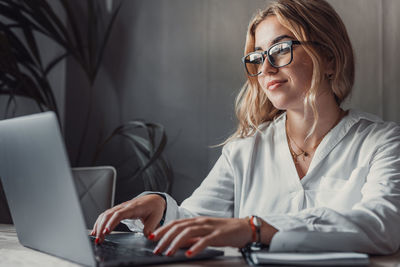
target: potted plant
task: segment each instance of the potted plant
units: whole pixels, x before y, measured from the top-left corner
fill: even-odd
[[[80,29],[78,19],[75,15],[73,1],[67,0],[57,0],[66,16],[65,23],[53,9],[51,0],[0,0],[0,15],[3,19],[0,23],[0,96],[8,97],[6,112],[8,113],[11,107],[15,108],[16,96],[23,96],[34,100],[41,111],[52,110],[59,116],[59,112],[52,88],[48,79],[49,74],[57,64],[67,57],[73,58],[85,73],[90,85],[88,89],[90,94],[86,118],[87,123],[93,110],[92,100],[94,92],[93,88],[104,54],[105,49],[115,20],[123,2],[119,2],[110,10],[106,10],[104,2],[97,0],[88,0],[84,9],[87,28],[85,32]],[[124,183],[129,184],[138,179],[143,179],[146,190],[169,191],[172,183],[172,169],[162,155],[167,139],[163,125],[136,120],[125,123],[117,128],[97,147],[93,161],[94,165],[104,148],[112,143],[111,140],[121,136],[134,154],[134,163],[138,167],[125,175]],[[47,64],[43,63],[36,38],[37,34],[42,34],[62,48],[64,53],[55,57]],[[88,130],[86,122],[82,133],[75,163],[79,163],[81,153]],[[143,130],[144,134],[137,131]]]

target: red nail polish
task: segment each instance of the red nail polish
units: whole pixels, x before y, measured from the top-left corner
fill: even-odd
[[[98,244],[99,243],[99,239],[98,236],[95,240],[95,244]]]
[[[172,250],[171,250],[167,252],[166,255],[167,256],[172,256]]]
[[[160,249],[158,248],[156,248],[155,251],[152,252],[155,254],[159,254],[160,253]]]
[[[191,250],[187,250],[189,251],[186,251],[185,255],[186,253],[186,256],[190,257],[193,253]]]
[[[151,234],[148,236],[149,241],[150,240],[154,239],[155,235],[153,233],[149,233]]]
[[[107,234],[109,232],[109,228],[105,228],[103,231],[103,234]]]

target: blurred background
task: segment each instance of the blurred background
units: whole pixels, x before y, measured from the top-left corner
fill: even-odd
[[[196,1],[178,0],[124,0],[115,20],[97,76],[91,87],[86,76],[74,58],[68,57],[62,61],[50,72],[48,77],[55,95],[67,148],[73,166],[89,166],[98,145],[118,126],[132,119],[141,119],[162,124],[165,128],[168,141],[163,154],[173,170],[173,181],[170,193],[179,202],[188,197],[206,176],[219,156],[222,149],[209,147],[224,141],[235,130],[234,100],[245,80],[245,74],[241,61],[248,22],[256,10],[265,7],[268,1],[254,0],[200,0]],[[346,25],[356,54],[356,80],[352,97],[343,105],[372,113],[391,121],[400,122],[400,91],[398,87],[400,83],[400,54],[398,50],[400,46],[400,0],[329,0],[330,4],[335,8]],[[122,154],[128,153],[124,141],[116,140],[113,145],[106,147],[95,164],[113,164],[119,160]],[[37,39],[41,56],[46,60],[63,53],[63,48],[38,33]],[[16,97],[17,107],[14,116],[31,113],[39,111],[35,103],[24,97]],[[72,1],[78,20],[83,22],[78,28],[85,32],[85,6],[78,0]],[[145,189],[140,180],[122,191],[131,198]],[[65,23],[67,17],[61,5],[53,0],[52,7]],[[105,1],[104,7],[110,15],[122,1]],[[76,160],[84,126],[88,129],[80,159]],[[0,107],[4,111],[9,97],[5,95],[0,95]],[[89,103],[88,98],[92,99],[92,111],[89,121],[85,120]],[[11,117],[9,113],[0,112],[1,117]],[[92,97],[88,88],[92,88]]]

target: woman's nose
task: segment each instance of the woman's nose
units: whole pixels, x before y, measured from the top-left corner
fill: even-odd
[[[265,58],[265,59],[261,67],[261,73],[259,74],[269,74],[276,73],[278,70],[279,69],[275,67],[271,65],[271,64],[268,59],[269,58]]]

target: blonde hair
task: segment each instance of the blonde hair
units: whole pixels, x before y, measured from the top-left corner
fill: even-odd
[[[313,71],[310,89],[305,96],[304,105],[309,105],[313,111],[314,119],[313,125],[309,132],[309,136],[314,132],[318,119],[318,114],[316,110],[316,97],[319,92],[319,86],[326,75],[322,72],[323,62],[331,61],[334,71],[333,76],[329,78],[332,91],[339,106],[350,93],[354,82],[354,58],[352,46],[344,24],[334,9],[325,0],[278,0],[273,2],[265,9],[258,12],[251,20],[248,27],[244,52],[245,55],[255,50],[255,30],[260,23],[269,16],[274,15],[282,25],[292,32],[299,41],[312,41],[322,45],[303,46],[313,63]],[[238,137],[243,138],[253,135],[258,129],[258,125],[272,120],[284,112],[275,108],[260,87],[257,77],[248,77],[236,99],[236,115],[239,121],[237,129],[234,134],[227,139],[224,144]]]

